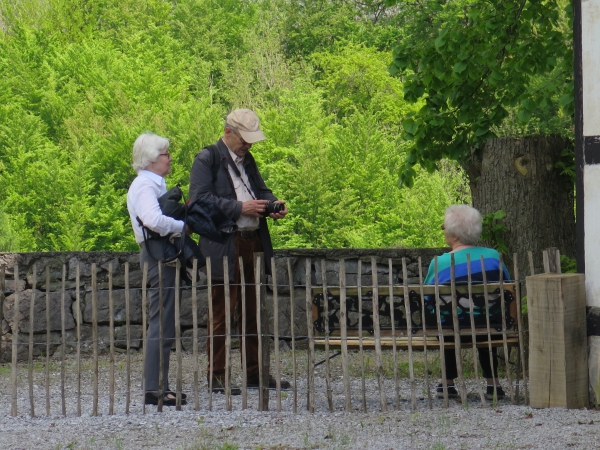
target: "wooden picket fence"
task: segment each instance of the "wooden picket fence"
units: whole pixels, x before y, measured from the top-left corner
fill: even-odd
[[[340,273],[338,286],[327,286],[325,259],[321,261],[323,285],[313,286],[311,282],[313,266],[310,259],[306,260],[305,285],[294,284],[291,262],[287,260],[288,280],[278,280],[275,269],[268,285],[265,280],[263,254],[256,254],[254,259],[255,283],[251,286],[241,279],[242,361],[245,361],[245,289],[255,288],[257,296],[257,321],[259,337],[260,385],[258,391],[258,410],[269,410],[269,391],[266,378],[271,372],[277,381],[275,395],[277,412],[282,410],[280,340],[286,340],[291,346],[291,388],[285,395],[293,404],[293,411],[297,413],[300,396],[306,396],[306,409],[315,412],[315,395],[320,394],[327,398],[327,410],[334,411],[334,405],[331,370],[332,348],[340,348],[343,379],[343,409],[350,412],[359,396],[363,411],[367,410],[365,383],[365,350],[374,348],[381,411],[386,411],[389,404],[400,410],[398,359],[401,349],[407,349],[410,379],[410,403],[412,411],[418,408],[413,356],[416,350],[423,350],[428,408],[432,408],[432,384],[429,376],[428,357],[439,354],[442,376],[445,372],[444,348],[453,345],[460,356],[461,339],[469,338],[473,356],[475,379],[480,384],[476,348],[483,346],[503,347],[508,395],[513,403],[528,403],[525,339],[527,334],[521,312],[521,278],[514,254],[513,281],[500,278],[500,282],[476,284],[469,279],[467,286],[456,286],[452,264],[452,283],[448,286],[423,284],[423,276],[419,257],[419,284],[408,285],[406,258],[402,258],[403,285],[394,284],[392,277],[392,259],[389,259],[389,283],[379,286],[375,258],[371,258],[372,286],[361,286],[361,258],[356,285],[346,286],[345,260],[339,260]],[[44,402],[46,416],[51,412],[50,348],[52,327],[47,326],[45,359],[40,359],[45,368],[45,399],[34,398],[33,371],[35,362],[33,348],[45,342],[34,342],[33,318],[36,302],[45,302],[46,324],[50,323],[50,267],[45,268],[46,294],[32,291],[29,312],[29,342],[19,342],[19,326],[13,326],[10,386],[1,387],[2,392],[11,392],[11,415],[18,416],[18,385],[20,379],[27,379],[30,415],[34,416]],[[200,381],[206,372],[200,368],[198,346],[198,296],[197,261],[193,261],[191,286],[193,325],[192,351],[193,369],[193,391],[189,400],[194,410],[213,409],[213,394],[209,393],[208,402],[201,404],[199,397]],[[99,414],[98,284],[96,263],[91,266],[92,330],[92,354],[92,415]],[[82,415],[82,359],[80,269],[77,265],[75,284],[75,311],[76,414]],[[113,308],[113,269],[108,267],[109,339],[108,414],[115,414],[115,328]],[[491,291],[500,292],[502,318],[501,327],[490,325],[489,314],[484,328],[474,326],[472,295],[484,296],[487,313]],[[124,263],[126,342],[125,413],[129,415],[132,398],[129,263]],[[175,294],[175,350],[177,410],[181,410],[182,372],[182,338],[180,322],[180,267],[177,263]],[[60,367],[60,407],[62,415],[67,415],[67,398],[65,390],[67,336],[65,327],[66,265],[62,265]],[[228,260],[224,259],[227,326],[225,338],[226,352],[225,409],[232,410],[231,379],[232,337],[240,337],[232,333],[229,300]],[[279,315],[280,299],[277,291],[284,286],[290,291],[290,334],[280,335]],[[295,289],[305,290],[306,336],[295,332]],[[361,365],[360,396],[350,387],[349,350],[355,350]],[[207,340],[213,341],[213,326],[211,260],[206,259],[208,305]],[[316,347],[324,348],[325,390],[319,394],[315,384]],[[146,343],[148,263],[142,269],[142,341]],[[458,295],[469,297],[471,327],[460,327],[457,314]],[[451,298],[453,328],[444,327],[440,317],[440,298],[443,294]],[[425,305],[427,296],[435,298],[436,322],[435,327],[425,326]],[[462,360],[457,358],[458,379],[457,388],[464,405],[468,402]],[[348,298],[358,298],[358,326],[348,327]],[[386,379],[382,361],[385,348],[391,349],[394,369],[393,380]],[[15,282],[14,323],[19,318],[19,265],[15,264],[12,271]],[[27,368],[27,377],[19,373],[18,345],[28,345]],[[306,353],[308,372],[300,389],[297,356]],[[328,308],[330,297],[340,304],[336,315],[339,324],[330,329],[330,320],[318,320],[332,317]],[[554,264],[560,271],[560,255],[544,252],[544,266],[548,272]],[[381,304],[390,305],[391,320],[386,328],[379,325]],[[362,308],[365,296],[372,301],[371,324],[365,326]],[[242,408],[248,408],[247,374],[242,363]],[[505,290],[515,298],[510,311],[514,323],[505,317]],[[394,307],[404,308],[406,328],[398,327]],[[516,348],[517,371],[510,373],[509,348]],[[4,291],[7,267],[0,267],[0,288]],[[393,382],[395,397],[389,400],[384,385]],[[268,309],[272,312],[272,333],[267,331]],[[412,318],[419,316],[415,303],[421,308],[421,325],[416,325]],[[534,275],[533,256],[529,253],[529,273]],[[36,286],[37,269],[33,266],[31,285]],[[274,354],[274,368],[270,368],[271,342]],[[271,289],[272,303],[267,305],[267,288]],[[482,405],[486,403],[481,387],[479,393]],[[449,407],[446,391],[442,406]],[[5,306],[0,303],[0,323]],[[306,349],[297,349],[301,340]]]

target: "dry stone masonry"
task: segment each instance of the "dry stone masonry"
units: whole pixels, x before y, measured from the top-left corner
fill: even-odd
[[[33,317],[34,355],[39,356],[46,354],[48,327],[50,331],[49,350],[54,353],[60,350],[61,335],[62,273],[65,264],[65,291],[64,308],[67,339],[66,351],[71,354],[76,349],[77,287],[80,297],[82,353],[92,353],[92,265],[96,263],[98,294],[98,322],[99,352],[107,352],[109,347],[109,271],[112,267],[113,316],[115,327],[115,345],[117,349],[126,349],[125,283],[124,266],[129,262],[130,316],[130,344],[132,349],[142,349],[142,274],[137,253],[85,252],[53,252],[49,253],[0,253],[0,265],[6,268],[5,287],[0,292],[2,340],[0,362],[10,362],[12,347],[12,336],[16,329],[19,333],[19,360],[27,359],[30,322],[30,300],[35,296]],[[370,286],[372,282],[371,256],[376,259],[378,284],[386,285],[390,282],[388,260],[392,260],[392,280],[394,284],[402,284],[402,258],[406,258],[409,283],[418,283],[419,271],[418,258],[420,257],[424,275],[433,256],[443,253],[443,249],[284,249],[275,251],[280,335],[283,340],[291,335],[290,322],[290,290],[288,270],[288,257],[291,263],[294,294],[294,331],[296,336],[306,336],[305,284],[306,260],[311,260],[311,285],[322,285],[322,265],[325,261],[326,284],[331,286],[339,285],[340,258],[346,261],[347,286],[356,285],[359,275],[363,286]],[[199,350],[205,350],[208,316],[207,276],[204,268],[199,275],[197,291]],[[181,326],[183,350],[191,350],[193,320],[191,286],[183,286],[181,300]],[[267,289],[267,310],[273,311],[272,288]],[[16,318],[14,309],[15,289],[19,292],[19,310]],[[47,288],[50,313],[49,326],[46,321]],[[19,279],[15,281],[13,269],[16,262],[19,269]],[[362,262],[361,274],[357,273],[359,258]],[[80,272],[79,287],[76,280],[78,264]],[[49,266],[49,283],[46,279],[46,266]]]

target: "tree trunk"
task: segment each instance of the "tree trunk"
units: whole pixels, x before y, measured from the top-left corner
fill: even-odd
[[[574,206],[574,188],[572,180],[567,175],[562,175],[555,165],[561,158],[561,152],[572,145],[567,139],[552,137],[528,137],[521,139],[500,138],[488,140],[481,151],[480,158],[467,168],[471,181],[471,189],[473,204],[483,215],[502,210],[506,212],[506,218],[501,221],[507,228],[504,238],[510,254],[505,256],[508,268],[512,274],[512,255],[516,252],[518,257],[520,276],[529,275],[527,252],[532,250],[536,274],[542,270],[542,251],[549,247],[558,247],[561,253],[574,258],[576,241]]]

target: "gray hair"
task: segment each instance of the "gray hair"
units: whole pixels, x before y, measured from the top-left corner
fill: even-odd
[[[146,168],[153,162],[157,161],[160,152],[169,148],[170,143],[167,138],[157,135],[149,131],[146,131],[137,138],[133,146],[133,162],[132,167],[137,172]]]
[[[478,210],[468,205],[450,205],[445,211],[444,226],[446,233],[450,236],[458,238],[462,244],[471,245],[476,245],[480,239],[482,231],[482,216]]]

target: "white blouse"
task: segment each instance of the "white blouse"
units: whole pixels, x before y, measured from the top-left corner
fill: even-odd
[[[158,197],[167,192],[166,183],[164,178],[152,172],[145,170],[140,170],[137,176],[130,186],[127,196],[127,206],[131,220],[136,242],[140,244],[144,242],[142,229],[135,217],[139,217],[145,226],[163,236],[176,232],[183,232],[185,225],[183,221],[173,219],[173,218],[163,215],[158,202]]]

